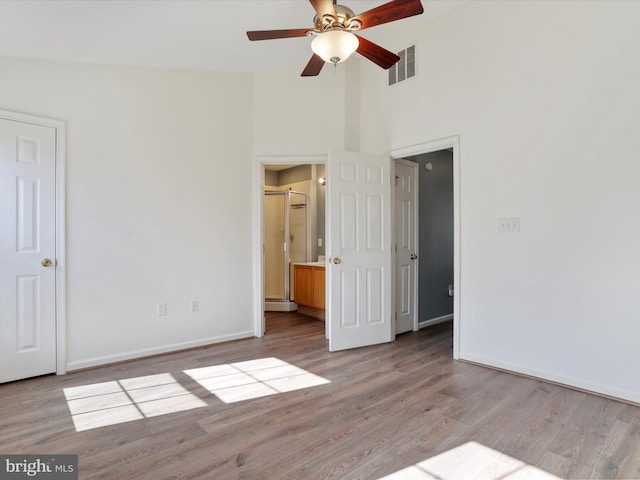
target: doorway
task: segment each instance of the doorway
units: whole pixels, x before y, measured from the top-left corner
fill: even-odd
[[[414,329],[425,327],[453,319],[453,359],[459,359],[460,331],[460,298],[461,294],[460,279],[460,174],[459,137],[453,136],[392,151],[391,156],[398,161],[402,159],[410,160],[417,165],[418,177],[417,227],[418,237],[416,252],[419,277],[415,289],[418,294],[418,320]],[[400,303],[396,299],[396,313]]]
[[[0,262],[4,267],[0,273],[0,339],[0,383],[51,373],[63,374],[66,370],[65,341],[64,210],[64,123],[58,121],[7,111],[0,111],[0,168],[1,222],[11,230],[0,237]]]
[[[418,249],[420,253],[418,279],[418,329],[453,319],[453,203],[453,153],[451,148],[439,151],[426,153],[407,158],[417,164],[419,184],[418,221]]]
[[[331,151],[328,156],[317,156],[315,161],[305,163],[326,163],[327,173],[327,249],[327,318],[324,329],[332,351],[393,341],[394,292],[392,286],[392,209],[390,160],[453,147],[454,233],[454,290],[459,291],[459,165],[457,136],[446,139],[392,151],[390,156]],[[300,164],[299,157],[257,157],[254,170],[255,189],[254,194],[254,245],[256,254],[254,258],[254,324],[257,338],[264,335],[263,228],[264,165],[273,164]],[[454,358],[459,358],[458,318],[459,294],[454,297]]]
[[[325,163],[263,163],[262,167],[263,185],[262,207],[263,297],[263,310],[260,315],[264,319],[264,332],[268,334],[269,328],[268,318],[272,321],[283,316],[280,312],[292,312],[290,316],[298,321],[307,319],[304,315],[296,315],[295,311],[308,315],[309,320],[324,319],[324,293],[321,308],[308,308],[308,302],[302,300],[302,296],[296,303],[296,294],[302,293],[296,287],[296,279],[303,269],[322,270],[322,279],[315,275],[318,291],[324,292],[325,196],[324,185]],[[306,291],[308,282],[299,285]]]

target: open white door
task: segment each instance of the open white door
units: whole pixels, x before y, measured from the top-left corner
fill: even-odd
[[[418,189],[418,163],[400,159],[395,162],[395,281],[395,293],[396,297],[395,310],[395,333],[399,334],[418,329],[418,301],[417,296],[418,274]]]
[[[330,227],[327,248],[328,261],[327,288],[330,351],[334,351],[388,342],[393,339],[391,272],[391,214],[390,159],[386,157],[347,152],[330,152],[327,167],[328,212],[327,222]]]

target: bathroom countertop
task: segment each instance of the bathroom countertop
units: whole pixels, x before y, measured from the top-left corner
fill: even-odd
[[[323,262],[297,262],[293,264],[295,265],[310,266],[322,267],[326,267],[325,263]]]

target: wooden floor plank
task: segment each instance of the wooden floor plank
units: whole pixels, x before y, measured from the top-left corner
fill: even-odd
[[[294,313],[268,313],[265,337],[242,340],[71,373],[65,376],[47,376],[0,385],[0,452],[22,454],[79,453],[80,478],[84,479],[377,479],[436,457],[471,472],[474,466],[447,457],[460,448],[487,448],[561,478],[640,478],[640,408],[543,382],[452,360],[452,325],[444,324],[399,336],[394,343],[332,353],[324,336],[325,323]],[[64,390],[96,384],[131,385],[125,380],[163,374],[182,388],[185,394],[162,400],[170,405],[188,401],[200,402],[196,408],[76,432]],[[225,403],[184,371],[270,357],[274,357],[319,376],[331,383],[234,403]],[[143,404],[130,406],[144,412]]]

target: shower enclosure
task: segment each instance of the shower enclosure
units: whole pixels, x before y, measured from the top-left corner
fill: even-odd
[[[290,190],[280,191],[266,190],[264,200],[264,269],[265,309],[285,311],[292,310],[291,294],[293,277],[293,264],[299,262],[307,262],[309,257],[309,247],[307,239],[308,223],[309,198],[307,194]]]

